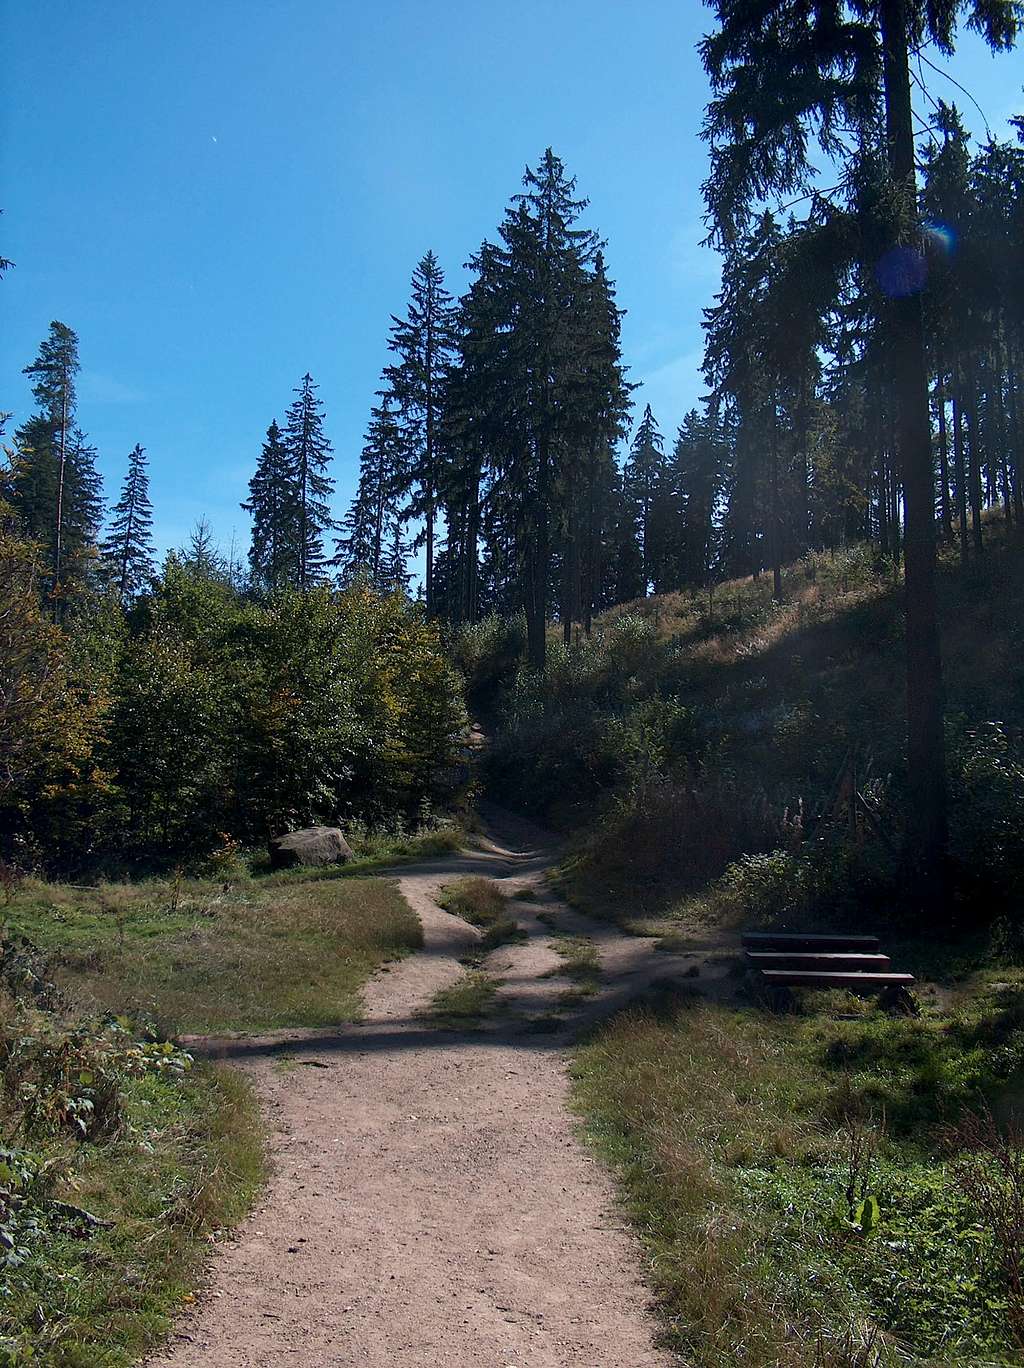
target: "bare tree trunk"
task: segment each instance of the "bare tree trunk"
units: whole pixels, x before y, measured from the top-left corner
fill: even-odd
[[[916,894],[924,908],[943,902],[943,868],[948,836],[943,683],[935,581],[934,483],[924,325],[920,295],[911,293],[891,301],[890,332],[899,455],[901,461],[905,502],[905,570],[908,768],[908,794],[905,854],[907,867],[917,877]],[[908,52],[909,38],[905,0],[880,0],[887,143],[890,169],[908,218],[917,219],[917,203],[912,109]],[[912,247],[920,252],[916,236]]]
[[[954,458],[954,474],[956,490],[959,547],[961,566],[965,566],[969,558],[969,550],[968,507],[963,432],[964,424],[961,397],[961,385],[959,367],[955,362],[954,369],[952,408]]]
[[[942,537],[945,542],[952,542],[952,520],[949,481],[949,464],[946,413],[946,373],[940,364],[936,387],[936,404],[939,434],[940,484],[940,502]]]

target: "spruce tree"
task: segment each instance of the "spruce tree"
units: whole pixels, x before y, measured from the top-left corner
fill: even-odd
[[[713,163],[705,188],[714,240],[728,247],[768,196],[803,194],[812,184],[811,141],[855,177],[862,148],[882,146],[885,175],[883,193],[868,212],[881,240],[871,244],[886,296],[878,311],[884,329],[892,398],[892,445],[898,459],[906,515],[905,578],[907,656],[908,820],[905,849],[908,871],[924,903],[943,898],[941,870],[947,837],[947,798],[943,728],[943,687],[935,592],[935,491],[921,286],[924,251],[917,198],[910,56],[928,41],[951,53],[961,12],[994,50],[1011,47],[1017,34],[1018,7],[1003,0],[933,5],[922,0],[877,0],[840,15],[832,0],[715,0],[719,30],[703,41],[702,53],[713,89],[705,127]]]
[[[666,467],[664,441],[651,407],[647,403],[633,438],[624,471],[624,490],[634,509],[640,553],[642,595],[646,596],[654,582],[661,578],[655,527],[655,510],[664,490]]]
[[[296,587],[303,591],[323,578],[324,556],[323,535],[334,526],[328,502],[334,487],[333,479],[327,474],[332,448],[323,430],[323,405],[316,393],[318,387],[307,372],[295,392],[297,397],[287,411],[283,437],[289,481],[295,500],[294,544],[292,549]]]
[[[336,540],[336,552],[333,564],[338,567],[340,581],[345,584],[364,574],[377,588],[391,587],[398,581],[405,584],[405,550],[400,492],[404,482],[403,440],[392,392],[384,391],[379,394],[380,402],[372,409],[360,463],[360,477],[357,492],[342,525],[343,535]]]
[[[385,372],[397,407],[406,462],[405,474],[412,497],[409,513],[423,521],[423,543],[425,550],[424,590],[427,613],[435,612],[434,572],[436,531],[439,491],[442,485],[441,444],[445,387],[458,336],[457,313],[452,297],[445,288],[443,272],[434,253],[429,250],[416,267],[411,280],[411,297],[405,318],[393,317],[388,346],[398,360]]]
[[[147,586],[155,575],[154,549],[152,542],[152,511],[149,495],[149,479],[145,451],[138,443],[130,454],[127,472],[122,486],[120,498],[111,511],[110,533],[103,544],[101,553],[111,580],[122,602],[130,601]]]
[[[54,320],[34,362],[25,368],[39,409],[15,434],[19,459],[11,500],[28,537],[45,545],[52,570],[50,591],[58,616],[66,599],[84,582],[95,559],[95,543],[102,511],[102,491],[95,465],[95,453],[76,424],[75,379],[79,369],[77,334],[66,325]]]
[[[240,506],[252,516],[252,533],[248,556],[251,584],[263,592],[273,592],[287,585],[298,583],[298,565],[297,548],[300,542],[298,523],[298,501],[293,470],[281,431],[275,419],[269,426],[256,469],[249,483],[249,499]]]

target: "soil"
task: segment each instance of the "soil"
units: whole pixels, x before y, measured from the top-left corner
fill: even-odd
[[[305,1031],[195,1043],[193,1048],[243,1067],[257,1088],[269,1134],[272,1178],[260,1206],[213,1255],[209,1286],[152,1363],[153,1368],[238,1368],[430,1365],[434,1368],[663,1368],[679,1360],[658,1346],[640,1250],[616,1204],[611,1178],[581,1145],[568,1104],[566,1049],[580,1029],[659,978],[685,975],[695,958],[654,953],[652,940],[628,936],[568,909],[545,885],[554,852],[549,838],[505,814],[492,814],[480,849],[395,871],[402,891],[424,924],[424,950],[381,973],[365,987],[365,1020],[341,1031]],[[501,982],[494,1008],[476,1029],[445,1030],[425,1012],[435,992],[459,980],[480,932],[436,906],[439,886],[467,874],[491,876],[515,899],[508,906],[528,938],[490,953],[481,967]],[[554,932],[589,935],[598,944],[603,984],[594,996],[566,1005],[563,963],[550,944]]]

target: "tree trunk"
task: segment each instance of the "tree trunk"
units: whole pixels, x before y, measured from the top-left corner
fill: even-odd
[[[1017,373],[1013,360],[1013,345],[1011,337],[1008,341],[1007,389],[1010,429],[1012,433],[1012,444],[1011,481],[1018,538],[1024,530],[1024,495],[1021,484],[1022,437],[1017,388]]]
[[[939,903],[943,896],[942,875],[948,835],[947,796],[944,738],[944,701],[935,580],[934,486],[924,328],[920,295],[913,292],[890,302],[890,331],[899,454],[902,466],[905,507],[905,567],[908,769],[906,865],[918,881],[912,886],[924,909]],[[890,170],[909,219],[917,220],[917,206],[907,18],[904,0],[880,0],[887,141]],[[921,251],[916,235],[911,248]]]
[[[946,402],[945,371],[939,366],[936,388],[936,403],[939,433],[940,485],[940,502],[942,537],[945,542],[952,542],[952,520],[949,484],[949,468],[948,441],[946,417]]]
[[[770,555],[773,579],[773,597],[776,602],[781,602],[782,596],[781,561],[781,542],[779,522],[779,488],[777,419],[774,409],[771,416],[770,458],[770,490],[769,525]]]
[[[954,457],[954,474],[956,490],[959,547],[961,566],[966,565],[969,557],[968,511],[963,436],[963,419],[959,368],[955,363],[954,368],[952,407]]]
[[[62,397],[62,410],[56,518],[54,550],[54,618],[60,617],[60,583],[63,530],[63,511],[66,464],[68,406],[68,378],[65,370]]]
[[[983,492],[981,465],[981,448],[977,405],[978,391],[973,359],[968,356],[966,372],[966,395],[965,412],[968,442],[967,447],[969,496],[971,511],[971,529],[974,551],[979,557],[983,551],[983,528],[982,524]]]

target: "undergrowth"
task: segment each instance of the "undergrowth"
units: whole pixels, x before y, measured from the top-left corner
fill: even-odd
[[[120,1018],[82,1015],[52,981],[45,957],[24,941],[5,944],[0,974],[0,1110],[5,1138],[0,1154],[0,1260],[4,1266],[0,1302],[0,1363],[6,1368],[126,1368],[165,1334],[172,1315],[194,1296],[211,1239],[241,1218],[263,1181],[262,1147],[254,1099],[247,1083],[235,1073],[194,1064],[189,1054]]]
[[[671,1342],[695,1368],[818,1368],[850,1364],[854,1352],[866,1363],[1016,1363],[1024,1349],[1021,1293],[1006,1273],[1024,1230],[1006,1212],[1024,1214],[1024,1173],[999,1166],[999,1148],[977,1138],[1005,1133],[1006,1107],[1016,1105],[1024,1063],[1024,1018],[1020,975],[1010,985],[981,984],[951,1012],[896,1019],[863,1005],[855,1018],[822,998],[801,1017],[778,1017],[704,1004],[695,997],[671,997],[625,1012],[578,1052],[574,1070],[575,1099],[592,1142],[619,1172],[624,1200],[650,1252],[654,1282]],[[968,1118],[996,1117],[1003,1110],[1003,1122],[971,1129]]]

